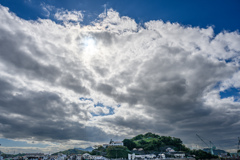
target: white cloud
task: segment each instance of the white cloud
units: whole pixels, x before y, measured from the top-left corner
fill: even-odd
[[[55,13],[54,17],[58,20],[65,21],[72,21],[79,22],[83,21],[83,17],[84,17],[83,13],[80,11],[74,11],[76,10],[71,11],[60,9]]]
[[[220,99],[219,92],[232,86],[238,87],[239,71],[239,32],[224,32],[214,36],[212,27],[204,28],[183,27],[179,24],[160,21],[154,21],[146,22],[142,28],[132,19],[126,16],[120,17],[119,13],[111,9],[100,15],[100,19],[96,21],[90,26],[81,26],[76,23],[69,23],[63,26],[50,20],[26,21],[9,12],[7,8],[0,6],[1,31],[0,40],[0,76],[0,96],[1,126],[25,127],[25,133],[13,134],[0,131],[2,136],[8,138],[25,138],[32,137],[36,140],[62,141],[67,142],[71,146],[72,141],[82,141],[90,144],[94,141],[100,143],[112,138],[124,138],[148,131],[179,137],[187,143],[193,143],[189,137],[197,133],[208,136],[214,140],[221,142],[221,137],[228,136],[230,143],[224,145],[230,148],[239,128],[233,124],[239,124],[239,102],[235,102],[231,99]],[[83,20],[83,15],[81,11],[74,11],[60,10],[54,15],[58,20],[79,22]],[[114,110],[114,114],[107,115],[110,109],[105,106],[111,106]],[[83,102],[79,97],[92,98]],[[103,107],[94,107],[98,102],[103,104]],[[29,120],[33,120],[33,125],[28,125]],[[46,132],[40,132],[41,127],[45,128]],[[215,87],[220,81],[220,88]],[[14,120],[19,116],[19,121]],[[231,59],[228,63],[224,61]],[[91,113],[98,115],[94,117]]]
[[[44,15],[49,18],[51,14],[51,12],[56,8],[54,6],[48,5],[44,3],[41,3],[41,6],[44,12],[43,15]]]

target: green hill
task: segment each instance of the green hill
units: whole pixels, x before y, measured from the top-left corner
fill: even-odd
[[[165,151],[166,149],[166,148],[170,147],[176,151],[189,151],[191,150],[184,145],[183,145],[181,140],[182,139],[168,136],[160,136],[149,132],[143,135],[144,134],[141,134],[136,136],[131,139],[125,139],[123,140],[124,144],[124,146],[128,147],[129,150],[131,150],[134,148],[143,148],[144,151]]]
[[[125,139],[123,140],[124,146],[126,146],[129,150],[133,150],[133,148],[137,148],[137,149],[141,148],[143,149],[142,153],[138,153],[140,154],[145,153],[153,153],[157,154],[162,152],[166,152],[166,149],[170,147],[176,151],[184,151],[186,156],[190,155],[195,155],[195,158],[198,159],[206,159],[217,158],[217,156],[212,155],[209,153],[205,152],[201,150],[191,150],[185,146],[182,142],[180,138],[178,138],[167,136],[160,136],[149,132],[143,135],[144,134],[141,134],[136,136],[131,139]]]

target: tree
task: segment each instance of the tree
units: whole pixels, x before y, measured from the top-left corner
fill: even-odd
[[[105,155],[106,154],[106,150],[103,146],[99,145],[97,146],[96,146],[94,150],[92,150],[91,154],[94,155]]]
[[[152,137],[150,138],[159,138],[160,136],[152,133],[150,132],[147,133],[143,136],[146,138]]]
[[[110,158],[126,158],[128,157],[128,153],[130,153],[130,152],[127,148],[126,146],[109,146],[106,151],[107,151],[107,157]]]
[[[139,135],[138,135],[131,139],[134,140],[139,140],[143,138],[143,135],[141,134]]]
[[[129,150],[133,150],[131,149],[136,148],[136,145],[132,140],[128,139],[124,139],[123,142],[124,146],[126,146]]]

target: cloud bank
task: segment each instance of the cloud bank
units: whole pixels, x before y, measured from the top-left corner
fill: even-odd
[[[0,104],[0,134],[1,138],[33,140],[39,141],[72,143],[76,141],[83,143],[101,143],[113,138],[121,140],[148,131],[164,135],[179,137],[190,147],[196,144],[195,134],[197,133],[228,149],[234,149],[240,128],[240,105],[239,96],[220,98],[220,92],[226,91],[230,88],[239,88],[239,76],[240,36],[238,32],[230,32],[224,31],[215,36],[212,27],[202,28],[181,25],[177,23],[164,22],[160,20],[147,22],[142,26],[138,24],[132,19],[126,16],[120,16],[118,12],[111,9],[101,15],[89,26],[79,25],[84,15],[79,11],[60,11],[55,14],[55,18],[65,22],[61,25],[49,19],[39,19],[35,21],[27,21],[18,17],[9,11],[7,7],[0,6]]]

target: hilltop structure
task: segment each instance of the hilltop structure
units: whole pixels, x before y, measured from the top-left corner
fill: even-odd
[[[116,142],[111,139],[109,143],[110,144],[104,144],[102,145],[105,149],[106,148],[109,146],[123,146],[124,145],[122,141],[116,141]]]

